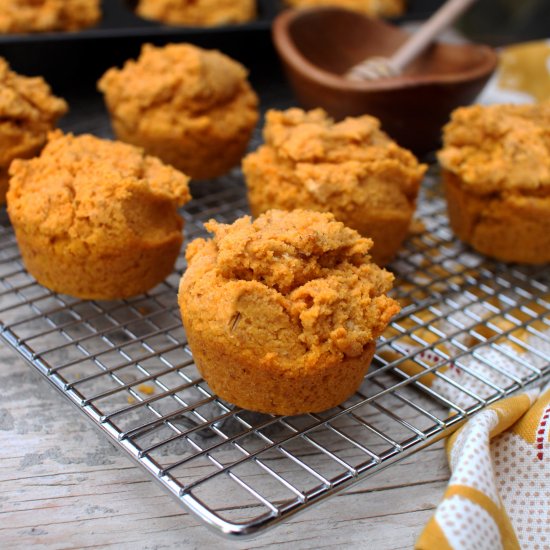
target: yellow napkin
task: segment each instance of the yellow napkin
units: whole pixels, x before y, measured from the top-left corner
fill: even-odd
[[[530,95],[535,101],[544,101],[550,97],[550,40],[545,40],[518,44],[506,47],[501,51],[498,75],[498,84],[501,89],[521,92]]]
[[[544,101],[550,98],[550,39],[509,45],[499,50],[499,63],[497,70],[480,96],[476,101],[483,104],[504,103],[528,103]]]
[[[550,384],[540,395],[537,389],[495,403],[473,417],[454,433],[447,441],[447,452],[452,476],[442,501],[416,544],[418,550],[550,549]],[[414,357],[399,364],[398,368],[409,376],[415,376],[418,382],[464,408],[479,403],[475,396],[488,399],[498,387],[508,387],[513,379],[525,378],[533,373],[529,367],[546,368],[550,354],[550,333],[548,311],[544,304],[550,303],[550,294],[511,308],[505,297],[483,295],[482,290],[470,287],[468,293],[457,292],[447,296],[447,301],[455,305],[447,310],[442,303],[433,311],[427,308],[400,322],[400,330],[390,327],[388,335],[393,343],[380,350],[380,355],[389,362],[405,356]],[[463,284],[469,274],[457,275],[457,284]]]
[[[497,402],[475,416],[452,435],[447,441],[446,448],[452,475],[443,499],[415,545],[417,550],[476,549],[550,549],[550,385],[540,394],[535,390]]]
[[[541,393],[536,389],[499,401],[480,412],[458,429],[447,441],[447,453],[452,475],[443,499],[415,546],[419,550],[550,549],[550,385]],[[392,346],[381,350],[381,355],[389,362],[409,354],[415,358],[404,361],[397,367],[409,376],[416,376],[419,383],[451,400],[461,408],[476,404],[476,399],[457,388],[458,384],[480,397],[487,398],[496,391],[492,386],[507,387],[513,377],[521,378],[530,374],[527,365],[545,368],[550,351],[550,331],[545,308],[536,301],[525,303],[522,308],[508,308],[506,316],[494,313],[505,309],[506,304],[497,296],[487,298],[483,304],[471,303],[465,294],[457,292],[448,298],[458,307],[443,318],[426,310],[416,313],[414,318],[401,321],[401,328],[405,333],[392,342]],[[444,365],[444,360],[458,355],[469,347],[472,352]],[[440,335],[456,334],[452,341]],[[550,302],[550,295],[540,299]],[[451,342],[459,340],[461,348]]]

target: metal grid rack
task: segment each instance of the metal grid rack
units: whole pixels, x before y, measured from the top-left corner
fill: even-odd
[[[548,269],[507,266],[485,260],[452,238],[434,176],[428,177],[419,206],[421,223],[391,267],[398,277],[393,294],[404,307],[381,339],[372,366],[358,392],[341,406],[323,413],[291,417],[277,417],[244,411],[218,399],[199,376],[185,338],[176,302],[177,285],[185,263],[181,255],[175,272],[162,284],[146,295],[118,302],[82,301],[53,293],[38,284],[24,271],[12,230],[6,220],[0,230],[0,315],[1,336],[117,445],[179,501],[217,531],[230,535],[251,536],[439,439],[482,407],[550,374],[550,276]],[[247,212],[241,176],[237,171],[220,182],[202,185],[193,190],[196,197],[185,210],[187,240],[204,234],[202,223],[212,217],[228,223]]]

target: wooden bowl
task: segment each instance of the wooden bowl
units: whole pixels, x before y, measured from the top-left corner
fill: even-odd
[[[367,114],[380,118],[384,130],[401,145],[420,155],[437,149],[440,143],[442,125],[446,123],[452,110],[473,101],[493,72],[497,63],[497,56],[493,49],[485,45],[437,43],[433,45],[410,66],[403,75],[386,80],[358,82],[348,80],[342,76],[351,66],[370,56],[390,56],[409,35],[396,27],[344,9],[327,7],[304,10],[286,10],[274,20],[273,35],[275,45],[291,84],[300,103],[306,108],[322,107],[336,119]]]

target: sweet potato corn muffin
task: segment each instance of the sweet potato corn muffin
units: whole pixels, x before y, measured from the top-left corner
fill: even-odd
[[[364,14],[368,16],[377,17],[393,17],[404,14],[406,1],[404,0],[285,0],[289,6],[303,8],[317,6],[328,6],[344,8]]]
[[[37,154],[46,142],[48,132],[53,129],[57,121],[67,110],[67,105],[65,101],[52,95],[50,88],[42,78],[38,77],[33,78],[22,76],[10,70],[8,63],[0,57],[0,203],[4,203],[9,181],[8,170],[11,161],[15,158],[28,158]]]
[[[400,147],[381,131],[378,119],[366,115],[336,123],[321,109],[306,112],[296,108],[283,111],[268,111],[264,131],[265,144],[244,159],[243,164],[251,210],[255,216],[272,208],[290,210],[297,208],[332,212],[338,220],[374,241],[372,257],[380,266],[388,263],[398,250],[407,234],[415,208],[417,194],[426,166],[419,163],[412,153]]]
[[[10,167],[11,180],[7,198],[9,215],[26,268],[40,283],[54,291],[86,299],[118,299],[145,292],[163,280],[171,271],[181,246],[183,222],[176,209],[190,199],[186,176],[130,145],[99,139],[90,135],[75,136],[58,131],[50,134],[48,143],[39,157],[27,161],[15,160]]]
[[[0,0],[0,33],[16,33],[62,31],[73,31],[95,25],[101,17],[100,0]]]
[[[246,22],[256,18],[256,0],[139,0],[136,12],[142,17],[175,25],[212,26]]]
[[[442,169],[451,226],[458,237],[483,254],[502,261],[535,264],[550,262],[550,101],[537,105],[511,105],[473,106],[456,110],[444,130],[444,145],[438,156]]]
[[[205,227],[215,235],[212,240],[196,239],[187,248],[188,268],[180,283],[179,302],[188,340],[198,368],[212,389],[225,400],[247,409],[268,413],[287,415],[321,411],[340,404],[357,389],[367,371],[375,349],[375,339],[383,332],[392,316],[399,311],[399,305],[385,294],[391,287],[394,276],[370,262],[369,252],[372,242],[335,220],[332,214],[300,210],[290,212],[271,210],[252,222],[248,215],[227,226],[211,220]]]
[[[258,117],[257,109],[258,99],[248,82],[246,69],[242,65],[219,52],[204,50],[189,44],[172,44],[161,48],[145,45],[137,61],[128,61],[121,70],[112,67],[99,81],[99,88],[103,93],[112,118],[113,127],[119,139],[139,146],[196,179],[212,178],[223,174],[239,162],[245,151]]]

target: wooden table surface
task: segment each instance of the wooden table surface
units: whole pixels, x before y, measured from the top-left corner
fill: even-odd
[[[392,549],[411,548],[444,492],[449,473],[441,443],[409,457],[341,494],[331,498],[252,540],[243,541],[225,540],[207,530],[194,516],[185,511],[124,456],[36,372],[4,344],[0,346],[0,548],[29,548],[36,545],[52,548],[80,548],[103,547],[160,549],[173,548],[258,548],[284,546],[298,549],[330,547]]]

